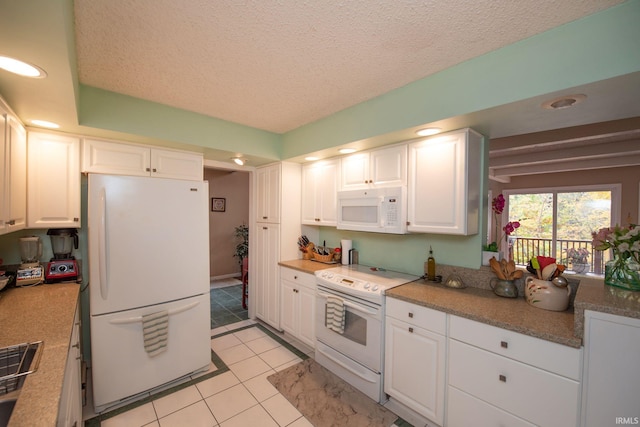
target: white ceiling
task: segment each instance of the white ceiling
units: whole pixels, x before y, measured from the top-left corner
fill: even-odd
[[[113,0],[107,1],[75,0],[77,62],[80,83],[278,133],[284,133],[467,60],[617,4],[622,0],[546,0],[530,1],[498,0],[483,1],[445,0],[362,0],[356,1],[328,0],[240,1],[234,0]]]
[[[35,81],[0,72],[0,92],[24,122],[32,118],[44,118],[61,123],[65,132],[150,143],[181,145],[182,141],[161,141],[132,133],[121,133],[78,125],[78,83],[278,133],[287,132],[470,59],[624,2],[620,0],[399,0],[179,0],[38,0],[20,1],[0,0],[0,53],[12,55],[44,67],[49,77]],[[640,72],[571,89],[590,97],[577,107],[551,113],[538,107],[550,97],[567,94],[567,90],[432,123],[447,129],[471,127],[493,139],[601,122],[640,117]],[[500,179],[536,169],[514,150],[508,152],[503,147],[492,149],[491,162],[502,162],[491,171]],[[362,149],[413,138],[415,129],[408,129],[349,144]],[[632,138],[629,144],[615,144],[618,158],[637,159],[637,133],[624,126],[619,131]],[[184,147],[203,151],[208,160],[229,161],[229,151],[191,146]],[[553,159],[558,153],[535,138],[526,140]],[[274,160],[247,155],[257,166]],[[540,160],[536,167],[540,170],[551,167],[548,160]],[[318,154],[335,156],[335,146]],[[576,139],[567,136],[562,143],[577,145]],[[506,139],[506,144],[521,147],[515,139]],[[594,155],[604,166],[603,153]]]

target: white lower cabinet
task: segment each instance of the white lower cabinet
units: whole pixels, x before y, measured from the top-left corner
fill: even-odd
[[[69,345],[61,396],[58,413],[57,427],[79,427],[83,425],[82,418],[82,396],[81,373],[80,329],[80,325],[79,306],[77,306],[75,315],[70,344]]]
[[[254,296],[250,295],[250,304],[255,304],[255,313],[258,318],[275,328],[280,330],[280,304],[279,267],[278,267],[280,247],[280,224],[273,224],[263,223],[257,225],[254,239],[256,250],[254,254],[256,270],[261,273],[253,279],[255,285],[253,289]]]
[[[469,404],[479,407],[482,414],[488,414],[486,419],[474,416],[472,425],[497,425],[491,423],[491,419],[511,419],[503,425],[536,425],[554,427],[576,426],[579,418],[581,350],[516,333],[455,316],[450,316],[448,350],[448,383],[449,399],[447,407],[447,426],[470,426],[467,416],[459,413],[469,411]]]
[[[315,328],[314,324],[315,314],[315,277],[314,275],[283,267],[281,267],[281,314],[280,325],[283,330],[314,349],[315,345]]]
[[[448,411],[447,426],[454,426],[495,427],[497,426],[512,427],[534,427],[536,426],[505,411],[476,398],[454,387],[448,387],[448,406],[458,409]]]
[[[440,425],[444,422],[445,373],[446,365],[446,314],[441,312],[388,297],[386,305],[387,309],[385,324],[385,359],[384,390],[390,397],[422,416]]]
[[[585,333],[584,337],[585,351],[582,408],[582,425],[586,427],[594,427],[614,425],[640,425],[640,370],[638,366],[640,355],[640,319],[619,316],[587,310],[585,314]]]

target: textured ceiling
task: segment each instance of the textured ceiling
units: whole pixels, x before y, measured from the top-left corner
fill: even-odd
[[[480,1],[448,0],[365,0],[355,1],[333,0],[249,0],[241,2],[234,0],[113,0],[107,1],[75,0],[77,59],[79,79],[83,84],[278,133],[283,133],[472,58],[620,3],[622,0],[502,0]]]

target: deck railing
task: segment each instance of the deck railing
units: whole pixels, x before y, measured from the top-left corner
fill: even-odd
[[[553,244],[552,239],[540,238],[530,238],[510,236],[509,241],[510,252],[516,264],[523,265],[527,265],[530,259],[534,256],[540,255],[545,256],[554,256],[558,262],[565,265],[571,270],[572,265],[566,258],[566,253],[567,249],[572,248],[576,249],[585,248],[589,253],[588,261],[589,269],[586,273],[604,274],[604,264],[609,253],[594,250],[592,240],[556,239],[556,253],[554,255],[552,250]]]

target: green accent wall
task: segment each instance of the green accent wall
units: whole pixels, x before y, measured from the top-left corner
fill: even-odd
[[[202,147],[254,155],[278,161],[282,156],[280,135],[164,105],[84,85],[80,85],[80,102],[79,123],[83,126],[105,129]]]

